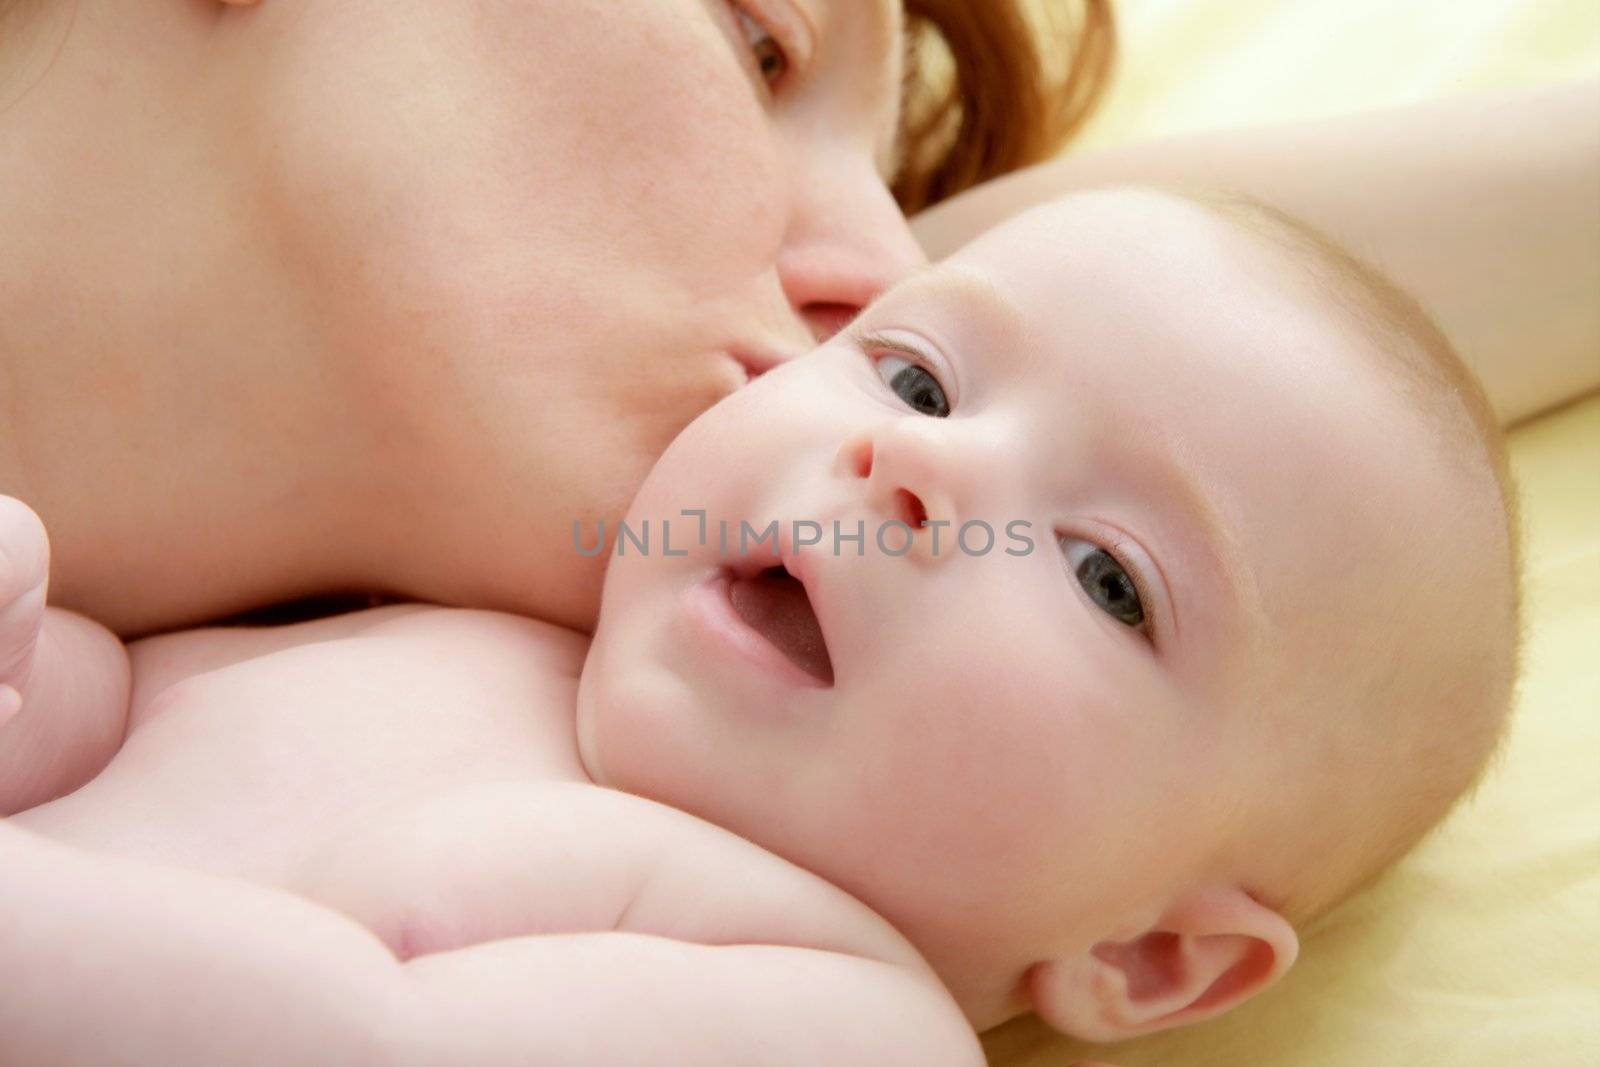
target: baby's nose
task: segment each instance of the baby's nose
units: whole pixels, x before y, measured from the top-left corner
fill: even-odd
[[[947,555],[954,542],[958,518],[950,496],[940,486],[934,457],[922,454],[917,441],[905,441],[906,433],[883,429],[856,433],[843,442],[836,457],[835,474],[862,486],[868,507],[878,515],[885,528],[898,523],[906,528],[898,537],[886,528],[881,536],[887,552],[930,560]],[[905,551],[896,551],[896,545],[903,545]]]
[[[893,518],[903,522],[914,530],[920,529],[926,526],[928,522],[927,510],[921,499],[913,492],[904,488],[894,489],[890,511]]]

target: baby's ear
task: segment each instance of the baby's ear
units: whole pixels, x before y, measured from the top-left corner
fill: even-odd
[[[1044,961],[1031,968],[1026,982],[1032,1008],[1056,1029],[1083,1040],[1100,1043],[1122,1040],[1207,1019],[1229,1010],[1270,986],[1290,968],[1298,953],[1298,939],[1289,922],[1239,888],[1210,888],[1188,892],[1173,901],[1151,927],[1125,940],[1100,942],[1081,957]]]

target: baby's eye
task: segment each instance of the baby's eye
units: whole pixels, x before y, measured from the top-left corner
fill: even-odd
[[[1062,536],[1060,543],[1070,568],[1079,583],[1097,606],[1118,621],[1132,628],[1137,628],[1144,622],[1145,614],[1135,583],[1125,568],[1104,549],[1084,539]]]
[[[777,86],[789,69],[789,59],[781,44],[773,34],[742,6],[734,4],[734,12],[760,74],[769,87]]]
[[[927,370],[915,362],[898,355],[886,354],[876,358],[876,367],[881,378],[913,410],[932,417],[941,418],[948,416],[951,409],[943,389],[936,378]]]

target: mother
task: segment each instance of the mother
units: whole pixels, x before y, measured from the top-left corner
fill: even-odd
[[[53,599],[132,635],[295,597],[358,590],[521,611],[584,628],[593,622],[602,561],[581,562],[571,549],[572,522],[619,517],[654,458],[693,416],[764,368],[806,349],[922,257],[888,185],[910,206],[1042,156],[1092,101],[1109,43],[1106,3],[1092,0],[1079,36],[1087,61],[1062,85],[1048,85],[1019,1],[913,0],[915,24],[950,41],[969,95],[1006,104],[1006,114],[971,112],[955,137],[934,97],[902,124],[902,14],[897,0],[486,0],[273,0],[250,9],[197,0],[0,0],[0,490],[31,502],[52,531]]]
[[[618,516],[655,456],[689,418],[763,368],[802,350],[921,258],[889,189],[907,210],[1043,156],[1087,112],[1103,82],[1110,39],[1107,0],[1080,0],[1071,76],[1052,83],[1024,13],[1036,0],[905,0],[910,24],[943,37],[956,57],[960,107],[913,71],[910,107],[902,107],[902,10],[896,0],[482,0],[275,0],[243,10],[209,0],[0,0],[0,490],[32,502],[52,529],[54,599],[133,635],[314,593],[367,591],[518,611],[586,629],[594,618],[601,565],[571,551],[572,522]],[[1573,296],[1600,286],[1600,123],[1592,90],[1160,145],[1054,163],[937,212],[920,231],[934,249],[947,247],[1001,213],[1070,185],[1110,180],[1197,177],[1243,187],[1303,213],[1379,258],[1436,309],[1507,415],[1526,411],[1595,383],[1600,311]]]

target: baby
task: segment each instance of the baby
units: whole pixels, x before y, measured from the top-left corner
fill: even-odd
[[[1500,734],[1515,668],[1515,569],[1504,460],[1483,398],[1423,313],[1367,268],[1270,208],[1141,190],[1108,190],[1036,208],[891,291],[815,353],[767,373],[690,425],[655,466],[617,539],[594,641],[536,621],[469,611],[396,606],[276,629],[211,629],[116,646],[81,620],[43,609],[44,534],[14,502],[3,514],[0,584],[0,712],[0,783],[15,810],[51,794],[27,769],[93,759],[50,728],[125,741],[89,785],[0,822],[0,915],[0,967],[27,978],[0,997],[0,1060],[69,1062],[742,1063],[981,1064],[978,1031],[1029,1009],[1086,1040],[1114,1040],[1215,1016],[1259,992],[1292,965],[1300,927],[1406,851],[1473,782]]]

